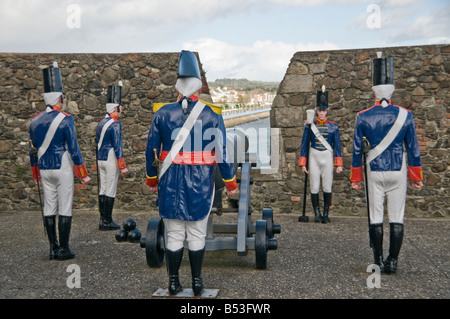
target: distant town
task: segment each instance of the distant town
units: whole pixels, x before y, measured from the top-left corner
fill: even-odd
[[[241,109],[242,111],[259,108],[270,108],[275,97],[279,82],[268,82],[250,81],[246,79],[218,79],[213,82],[208,83],[212,100],[215,104],[220,105],[226,110],[230,110]]]

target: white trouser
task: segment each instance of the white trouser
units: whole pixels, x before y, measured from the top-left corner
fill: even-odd
[[[184,245],[185,238],[188,244],[188,249],[192,251],[196,251],[204,248],[207,230],[209,214],[203,219],[198,221],[190,221],[175,219],[164,219],[164,222],[167,233],[167,244],[166,248],[169,250],[174,251],[181,249]]]
[[[61,168],[53,170],[40,170],[44,200],[44,216],[49,216],[56,215],[57,210],[60,216],[72,216],[72,208],[74,189],[74,183],[73,170],[70,158],[68,152],[65,152],[62,157],[61,162]]]
[[[98,166],[100,177],[100,186],[99,195],[104,195],[115,198],[117,189],[117,185],[119,176],[119,170],[117,166],[117,159],[114,152],[113,148],[111,148],[108,154],[108,157],[106,161],[98,161]]]
[[[379,223],[383,223],[384,211],[384,205],[385,195],[387,198],[387,207],[389,223],[399,223],[403,224],[407,187],[407,178],[406,159],[404,155],[401,171],[370,171],[370,164],[367,165],[368,173],[368,182],[369,202],[370,220],[371,224]]]
[[[333,173],[334,163],[333,158],[333,154],[327,150],[323,151],[319,151],[313,148],[310,148],[309,161],[309,172],[310,190],[313,195],[319,193],[320,187],[320,182],[322,178],[322,184],[323,192],[332,193]]]

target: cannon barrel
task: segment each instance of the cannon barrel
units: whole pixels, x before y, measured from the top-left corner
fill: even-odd
[[[236,172],[240,162],[241,163],[255,160],[253,158],[248,158],[248,154],[247,156],[246,153],[249,147],[249,140],[243,131],[235,128],[228,128],[226,131],[227,154],[229,159],[234,165]],[[222,176],[217,166],[216,165],[214,174],[215,182],[215,186],[216,190],[221,190],[225,185],[222,179]]]

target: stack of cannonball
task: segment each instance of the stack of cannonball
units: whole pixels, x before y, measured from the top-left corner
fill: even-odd
[[[115,235],[116,240],[119,242],[123,242],[127,241],[132,243],[136,243],[140,241],[141,235],[141,234],[140,230],[136,227],[136,223],[135,220],[131,219],[127,219],[123,224],[123,229],[118,230]]]

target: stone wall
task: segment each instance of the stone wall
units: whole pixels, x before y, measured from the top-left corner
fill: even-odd
[[[306,115],[306,109],[314,108],[316,104],[316,92],[324,84],[329,92],[329,119],[339,124],[345,172],[335,175],[332,215],[336,214],[349,215],[366,215],[365,194],[361,191],[352,190],[349,180],[354,126],[357,112],[374,105],[371,71],[372,58],[376,57],[376,52],[381,50],[384,56],[394,56],[394,81],[396,88],[392,102],[413,111],[419,141],[424,175],[424,188],[419,191],[408,188],[406,216],[434,217],[439,216],[448,217],[450,200],[448,196],[449,178],[449,151],[448,134],[450,123],[448,108],[450,103],[449,84],[450,60],[450,45],[430,45],[428,46],[380,48],[310,52],[296,52],[292,58],[284,78],[279,87],[271,112],[271,127],[281,129],[280,149],[281,169],[278,174],[255,176],[255,203],[262,202],[261,206],[273,206],[277,211],[301,213],[303,200],[304,176],[297,164]],[[308,195],[308,207],[312,206]]]
[[[176,80],[179,53],[105,54],[27,54],[5,53],[0,54],[0,178],[0,211],[15,210],[40,210],[37,188],[33,181],[29,161],[29,124],[32,116],[44,110],[42,70],[57,61],[61,69],[65,94],[65,104],[62,110],[74,116],[78,140],[85,164],[92,181],[86,185],[80,185],[78,178],[75,185],[74,209],[92,209],[97,212],[97,186],[94,136],[97,124],[106,113],[106,90],[108,85],[117,84],[118,80],[123,80],[123,100],[127,117],[122,119],[123,127],[123,147],[125,160],[130,171],[127,177],[120,176],[117,198],[117,207],[125,209],[134,209],[145,210],[154,205],[154,195],[150,194],[145,184],[145,151],[147,136],[153,115],[152,107],[154,102],[172,102],[176,100],[177,94],[174,88]],[[202,70],[204,81],[202,99],[210,101],[209,90]]]
[[[124,82],[124,99],[127,117],[122,119],[124,154],[130,173],[127,177],[120,176],[116,204],[118,210],[154,210],[155,195],[150,194],[145,184],[145,149],[147,136],[153,114],[152,107],[154,102],[170,102],[176,99],[175,85],[178,53],[99,54],[27,54],[1,53],[0,58],[0,211],[17,210],[39,210],[39,200],[29,164],[28,145],[28,128],[31,117],[44,109],[43,99],[42,70],[56,60],[61,67],[66,95],[64,110],[74,116],[80,147],[92,182],[85,186],[76,181],[74,209],[91,209],[97,213],[97,183],[96,178],[94,134],[98,121],[105,115],[106,87],[119,79]],[[364,193],[352,190],[349,182],[354,124],[357,112],[371,106],[373,102],[371,87],[371,62],[379,48],[367,49],[308,52],[298,52],[293,56],[278,90],[271,113],[271,130],[280,129],[279,148],[279,170],[273,174],[260,174],[258,170],[253,170],[252,203],[255,212],[260,212],[262,208],[273,208],[275,212],[301,214],[302,210],[304,178],[297,164],[307,108],[315,108],[315,93],[324,83],[329,91],[330,119],[339,123],[345,171],[335,175],[333,205],[330,216],[337,215],[365,216],[366,212]],[[448,132],[450,121],[448,110],[449,98],[450,45],[431,45],[427,46],[383,48],[383,55],[394,55],[396,91],[392,101],[413,111],[416,122],[424,173],[424,188],[419,191],[408,188],[406,215],[418,217],[448,217],[450,204],[448,196],[449,177]],[[205,79],[202,99],[211,101]],[[312,216],[309,195],[307,201],[307,215]]]

